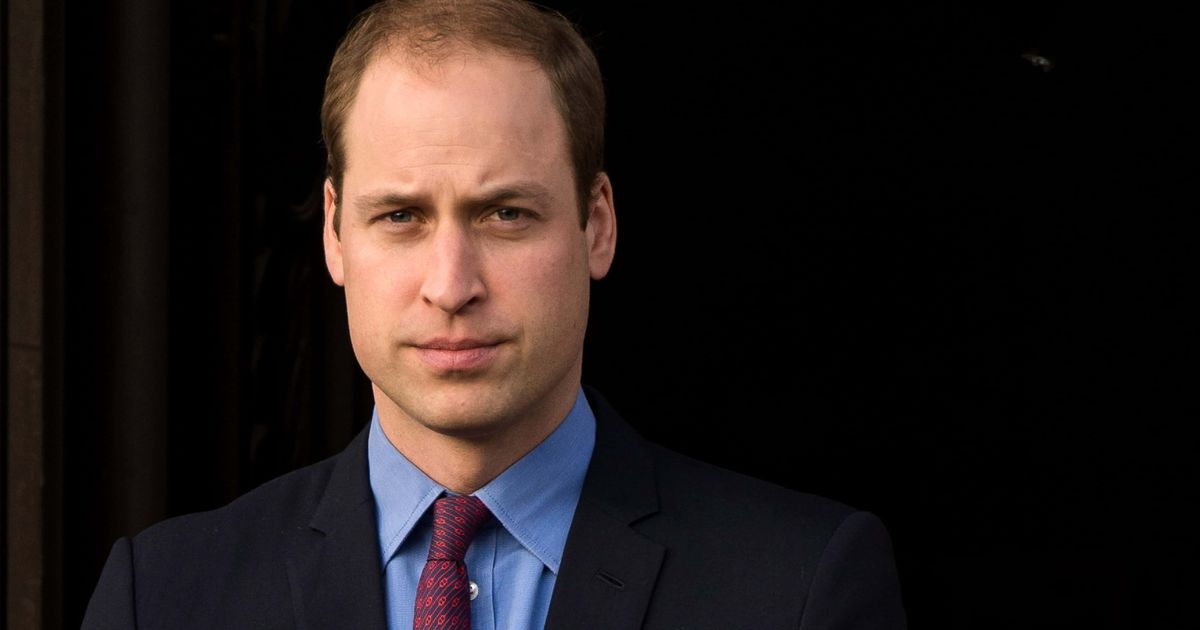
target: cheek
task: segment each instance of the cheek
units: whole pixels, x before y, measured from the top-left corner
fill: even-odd
[[[586,320],[590,285],[590,277],[582,247],[563,247],[556,250],[545,251],[527,267],[534,271],[526,277],[526,292],[530,297],[530,302],[537,305],[540,326],[557,338],[567,337],[581,333]]]
[[[406,292],[411,292],[418,281],[405,271],[411,269],[411,265],[399,264],[391,258],[374,251],[352,250],[344,254],[345,293],[351,325],[364,330],[395,324],[397,308]]]
[[[531,257],[535,258],[533,268],[537,270],[537,281],[546,285],[560,287],[577,285],[582,277],[590,278],[588,268],[586,241],[584,233],[572,228],[566,238],[561,234],[546,239],[543,247],[535,248]]]

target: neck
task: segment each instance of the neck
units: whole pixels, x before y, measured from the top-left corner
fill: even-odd
[[[568,396],[555,396],[523,414],[521,418],[499,423],[491,431],[466,435],[440,431],[432,424],[419,421],[408,414],[377,387],[373,388],[381,428],[390,443],[413,464],[438,484],[457,494],[472,494],[494,479],[538,445],[560,425],[572,408],[578,389],[576,384]]]

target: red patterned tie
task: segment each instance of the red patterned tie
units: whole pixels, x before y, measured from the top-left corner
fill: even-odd
[[[418,586],[414,614],[414,630],[469,630],[471,626],[471,611],[467,570],[463,560],[466,550],[481,524],[491,515],[488,509],[477,497],[457,495],[438,498],[433,505],[434,531],[426,565],[422,572]]]

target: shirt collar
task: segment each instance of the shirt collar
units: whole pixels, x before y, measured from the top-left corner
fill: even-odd
[[[557,575],[567,535],[580,494],[595,441],[595,418],[581,387],[573,406],[564,421],[539,445],[475,493],[510,534],[549,569]],[[376,501],[378,531],[383,567],[396,552],[433,501],[445,491],[392,446],[382,431],[376,410],[373,414],[368,439],[368,456],[370,485]]]

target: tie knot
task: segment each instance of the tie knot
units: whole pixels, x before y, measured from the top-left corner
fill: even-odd
[[[433,507],[433,537],[428,556],[428,560],[445,560],[460,561],[464,558],[466,550],[479,528],[490,516],[490,512],[479,498],[472,496],[456,495],[443,497],[436,500]]]

